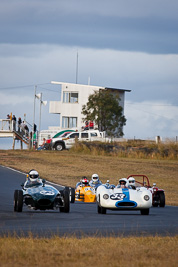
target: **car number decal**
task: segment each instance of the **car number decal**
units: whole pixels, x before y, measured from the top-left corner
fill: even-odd
[[[122,200],[127,196],[125,194],[121,193],[117,193],[110,195],[110,199],[115,200]]]
[[[40,191],[40,194],[47,195],[54,195],[55,193],[51,191]]]
[[[90,190],[91,192],[91,188],[89,187],[84,188],[85,192],[86,191]]]

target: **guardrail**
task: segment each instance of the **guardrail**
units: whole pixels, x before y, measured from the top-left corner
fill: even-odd
[[[0,119],[0,130],[3,131],[12,131],[13,127],[13,121],[9,119]]]

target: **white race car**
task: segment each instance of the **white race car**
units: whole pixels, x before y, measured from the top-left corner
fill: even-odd
[[[150,191],[146,188],[144,187],[140,187],[133,189],[129,186],[127,187],[129,188],[121,188],[117,187],[113,188],[109,188],[104,185],[102,185],[98,187],[96,194],[97,201],[98,213],[105,214],[107,209],[114,210],[140,210],[142,216],[143,215],[148,215],[149,213],[149,209],[152,205],[152,195]]]

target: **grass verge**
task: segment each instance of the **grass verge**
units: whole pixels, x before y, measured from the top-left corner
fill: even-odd
[[[74,237],[68,238],[61,238],[56,236],[51,239],[39,238],[41,239],[30,237],[17,239],[16,237],[0,238],[0,258],[1,266],[60,266],[71,266],[75,267],[86,266],[123,266],[170,266],[172,267],[177,266],[178,258],[178,254],[176,254],[178,241],[178,236],[174,237],[126,237],[128,238],[117,237],[97,238],[91,237],[79,239]]]

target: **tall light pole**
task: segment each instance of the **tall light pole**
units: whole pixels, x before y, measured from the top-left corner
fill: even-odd
[[[40,95],[40,110],[39,123],[39,131],[40,133],[41,125],[41,109],[42,105],[46,106],[47,105],[47,101],[42,101],[42,92]]]
[[[41,123],[41,109],[42,105],[46,106],[47,105],[47,101],[42,101],[42,92],[40,95],[40,108],[39,121],[39,133],[40,135]],[[39,135],[38,137],[38,145],[39,143]]]
[[[40,134],[41,122],[41,113],[42,99],[42,92],[40,95],[40,100],[39,98],[40,102],[40,106],[39,119],[39,132]],[[39,140],[38,139],[38,141],[39,141]]]
[[[33,126],[32,133],[32,148],[33,150],[34,139],[34,135],[35,121],[35,110],[36,102],[36,98],[40,99],[41,98],[41,94],[36,94],[36,90],[37,86],[35,84],[34,89],[34,103],[33,118],[33,124],[32,128]]]
[[[34,131],[35,117],[35,106],[36,92],[36,86],[37,88],[36,84],[34,87],[34,105],[33,116],[33,120],[32,133],[32,148],[33,150],[34,136]]]
[[[78,50],[77,52],[77,56],[76,69],[76,85],[78,82]]]

